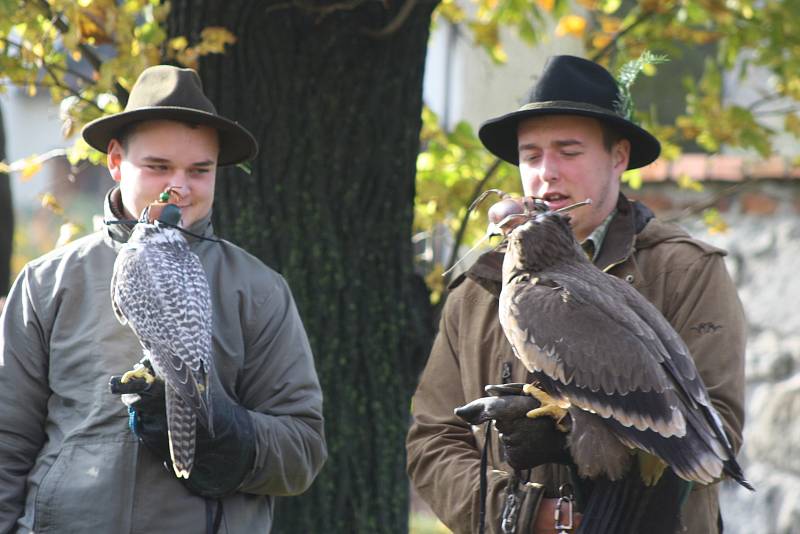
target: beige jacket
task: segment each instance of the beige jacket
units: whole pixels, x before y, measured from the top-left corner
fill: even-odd
[[[143,356],[132,330],[118,322],[111,308],[110,280],[117,251],[129,235],[130,227],[115,225],[76,241],[28,264],[15,282],[3,313],[0,341],[0,532],[73,533],[201,533],[206,531],[206,502],[188,491],[129,430],[127,410],[118,397],[109,393],[108,376],[126,371]],[[237,493],[225,499],[221,533],[268,532],[272,522],[273,496],[298,494],[308,488],[327,456],[323,432],[322,397],[307,337],[284,278],[232,243],[192,239],[190,248],[199,255],[212,289],[214,365],[229,396],[248,409],[255,427],[257,453],[253,467]],[[209,238],[214,236],[209,217],[192,226],[191,230]],[[115,218],[108,205],[105,216]]]
[[[408,472],[417,491],[448,527],[457,533],[478,532],[480,454],[484,442],[483,429],[472,428],[453,415],[453,409],[485,394],[484,385],[525,381],[526,370],[514,356],[498,322],[498,297],[500,289],[502,255],[488,252],[455,285],[445,305],[438,334],[412,403],[414,420],[407,437]],[[743,420],[745,328],[744,314],[734,286],[724,266],[723,251],[693,239],[676,226],[658,221],[642,204],[630,203],[622,196],[595,264],[609,273],[628,281],[659,309],[686,342],[736,450],[741,446]],[[696,485],[683,510],[684,533],[701,534],[717,533],[718,487]],[[499,532],[499,519],[510,468],[499,459],[499,443],[494,434],[489,453],[489,479],[487,511],[487,532]],[[545,495],[555,497],[558,486],[569,479],[565,468],[549,465],[534,470],[534,480],[544,485]]]

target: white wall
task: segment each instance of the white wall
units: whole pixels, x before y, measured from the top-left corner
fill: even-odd
[[[10,162],[36,154],[42,154],[53,149],[65,147],[69,143],[62,138],[58,109],[46,91],[38,94],[34,97],[29,97],[25,91],[11,86],[5,93],[0,94],[0,106],[2,106],[3,122],[6,140],[6,161]],[[42,171],[33,176],[29,181],[22,182],[18,173],[12,174],[11,184],[15,205],[20,206],[38,203],[37,195],[43,192],[52,177],[50,169],[45,166]]]
[[[471,34],[466,29],[456,30],[449,24],[440,21],[431,36],[427,58],[423,93],[425,102],[443,120],[448,117],[446,126],[451,127],[461,120],[466,120],[476,130],[483,121],[515,110],[522,104],[546,60],[551,55],[563,54],[584,55],[579,39],[567,37],[557,38],[549,31],[549,38],[535,48],[521,41],[513,30],[501,31],[501,38],[508,57],[507,63],[502,65],[495,64],[486,51],[474,45]],[[447,62],[449,57],[451,62],[448,69]],[[449,85],[447,79],[449,73],[450,77]]]

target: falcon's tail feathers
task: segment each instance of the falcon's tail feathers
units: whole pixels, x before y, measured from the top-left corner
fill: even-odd
[[[170,387],[165,387],[166,400],[166,408],[169,448],[174,472],[178,478],[189,478],[193,467],[195,453],[196,433],[196,419],[193,409],[182,400]]]

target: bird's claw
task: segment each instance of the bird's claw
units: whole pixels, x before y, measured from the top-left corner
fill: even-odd
[[[567,410],[570,406],[569,402],[554,398],[533,384],[526,384],[523,388],[523,392],[535,398],[540,402],[540,406],[527,412],[526,417],[531,418],[536,418],[544,416],[548,416],[554,419],[556,426],[561,432],[569,432],[569,427],[562,423],[568,414]]]
[[[132,370],[125,372],[120,379],[120,383],[127,383],[132,379],[137,378],[144,379],[148,384],[152,384],[155,380],[155,376],[151,374],[149,368],[145,365],[141,363],[137,363]]]

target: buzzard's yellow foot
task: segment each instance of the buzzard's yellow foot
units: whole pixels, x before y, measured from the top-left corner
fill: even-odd
[[[571,406],[569,402],[555,399],[542,390],[532,384],[526,384],[523,388],[524,392],[537,399],[541,405],[537,408],[529,411],[526,415],[529,418],[535,418],[544,416],[548,416],[554,419],[557,427],[561,432],[569,432],[569,427],[562,424],[563,419],[568,415],[567,409]]]
[[[148,384],[152,384],[155,380],[155,376],[150,373],[148,367],[140,363],[137,363],[132,370],[125,372],[120,379],[120,383],[126,383],[132,379],[137,378],[144,379]]]
[[[654,486],[660,479],[667,465],[658,457],[641,450],[637,450],[637,454],[638,458],[641,477],[646,486]]]

